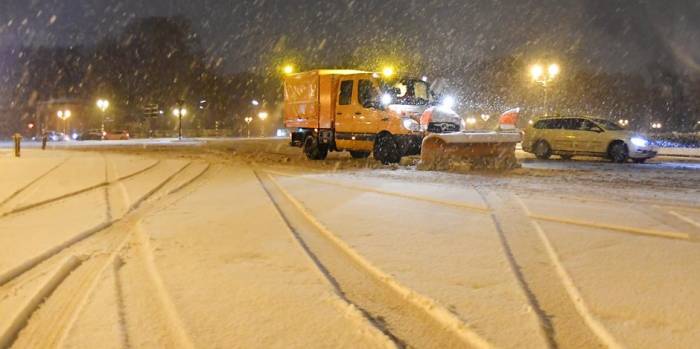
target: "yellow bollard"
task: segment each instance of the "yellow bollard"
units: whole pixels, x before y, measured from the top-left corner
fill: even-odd
[[[20,157],[21,143],[22,136],[18,133],[15,133],[13,136],[14,143],[15,155],[16,157]]]

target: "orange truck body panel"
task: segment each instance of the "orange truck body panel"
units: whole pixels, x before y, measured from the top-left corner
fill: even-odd
[[[286,128],[310,128],[314,129],[323,128],[328,129],[333,128],[335,119],[335,109],[339,77],[345,75],[372,73],[355,70],[315,70],[307,72],[289,75],[284,79],[284,119]]]

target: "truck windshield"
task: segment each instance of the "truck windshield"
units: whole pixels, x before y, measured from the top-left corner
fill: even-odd
[[[396,96],[396,104],[417,105],[427,105],[430,101],[430,90],[428,84],[422,80],[404,79],[393,85],[393,88],[398,92]]]

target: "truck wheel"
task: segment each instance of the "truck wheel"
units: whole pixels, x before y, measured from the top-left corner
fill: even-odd
[[[357,159],[363,159],[368,157],[369,156],[371,152],[367,151],[350,151],[350,154],[352,158]]]
[[[381,162],[382,164],[399,163],[401,158],[398,146],[392,135],[386,133],[378,135],[375,141],[373,154],[375,159]]]
[[[539,140],[535,145],[533,150],[536,157],[539,159],[545,160],[550,158],[551,156],[551,149],[550,144],[543,140]]]
[[[317,138],[312,135],[308,135],[305,140],[303,150],[308,159],[313,160],[323,160],[327,157],[328,149],[327,145],[322,145],[318,144]]]
[[[625,143],[619,141],[612,144],[609,148],[609,156],[612,161],[616,163],[623,163],[627,160],[628,156],[628,149]]]

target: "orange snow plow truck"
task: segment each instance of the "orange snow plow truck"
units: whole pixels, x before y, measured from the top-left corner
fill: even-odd
[[[419,79],[400,79],[389,82],[383,80],[378,73],[355,70],[315,70],[286,76],[284,83],[284,126],[290,130],[292,146],[301,147],[308,158],[314,160],[324,160],[329,151],[349,151],[353,158],[366,158],[371,154],[377,160],[385,164],[398,162],[404,156],[421,154],[421,167],[427,169],[443,169],[454,161],[488,165],[503,159],[510,163],[515,163],[515,144],[520,141],[520,131],[464,131],[464,122],[453,110],[434,106],[432,95],[427,84]]]

